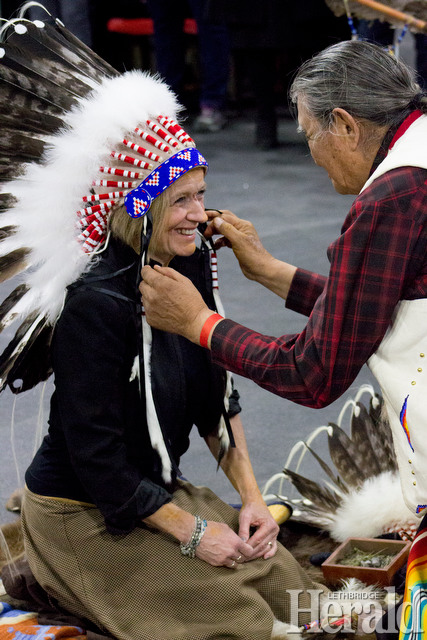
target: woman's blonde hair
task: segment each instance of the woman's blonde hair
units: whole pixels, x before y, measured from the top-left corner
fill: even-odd
[[[129,216],[123,204],[114,210],[111,215],[109,223],[110,230],[113,236],[119,239],[124,243],[134,249],[138,255],[141,249],[141,233],[143,222],[143,218],[136,219]],[[151,214],[153,222],[153,230],[150,245],[154,251],[165,225],[165,214],[168,202],[166,190],[154,200],[149,210]]]

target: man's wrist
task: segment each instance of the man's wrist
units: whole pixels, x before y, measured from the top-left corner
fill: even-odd
[[[199,330],[198,337],[198,342],[202,347],[206,348],[210,348],[211,337],[215,328],[220,321],[224,319],[221,315],[217,313],[210,310],[205,310],[200,316],[198,326]]]
[[[258,279],[258,283],[262,285],[270,290],[283,299],[286,300],[294,275],[296,271],[296,267],[287,263],[281,261],[275,258],[272,258]]]

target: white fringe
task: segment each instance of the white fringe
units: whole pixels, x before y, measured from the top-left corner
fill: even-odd
[[[147,424],[151,442],[153,449],[157,451],[160,457],[162,464],[162,475],[163,479],[167,484],[171,484],[171,477],[172,467],[170,458],[163,438],[163,434],[159,422],[152,393],[151,378],[151,354],[152,334],[150,325],[147,322],[145,316],[142,316],[144,369],[145,392]]]

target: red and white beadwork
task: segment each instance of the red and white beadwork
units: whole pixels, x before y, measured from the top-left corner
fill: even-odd
[[[211,251],[210,256],[210,264],[212,279],[212,287],[213,289],[217,289],[219,288],[218,283],[218,266],[217,255],[215,251]]]

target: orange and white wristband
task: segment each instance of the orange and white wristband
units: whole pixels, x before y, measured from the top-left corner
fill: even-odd
[[[201,347],[208,348],[210,336],[214,328],[219,321],[225,319],[221,315],[217,313],[213,313],[212,315],[208,317],[203,326],[201,330],[199,341]]]

